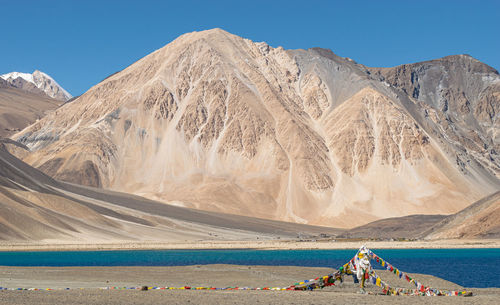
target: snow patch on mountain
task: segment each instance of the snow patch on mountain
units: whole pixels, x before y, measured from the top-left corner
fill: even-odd
[[[50,97],[59,100],[66,101],[72,98],[72,95],[70,94],[63,88],[51,77],[47,74],[36,69],[32,74],[19,72],[12,72],[0,75],[0,79],[1,78],[11,83],[19,78],[27,82],[31,83],[41,90]]]
[[[6,74],[0,75],[0,77],[4,79],[4,80],[8,80],[9,78],[14,79],[21,78],[36,85],[33,79],[33,75],[28,73],[15,72],[11,72]]]

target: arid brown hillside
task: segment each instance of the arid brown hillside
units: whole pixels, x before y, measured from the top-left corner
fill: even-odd
[[[425,232],[431,227],[448,217],[443,215],[409,215],[409,216],[381,219],[349,230],[339,235],[340,238],[356,238],[379,239],[387,240],[388,239],[419,239],[423,238],[423,232]]]
[[[13,135],[44,116],[48,112],[55,109],[63,103],[61,102],[50,98],[44,95],[32,93],[14,87],[2,79],[0,77],[0,137],[7,137]]]
[[[482,199],[463,210],[453,215],[449,216],[426,231],[423,235],[430,239],[445,238],[500,238],[500,191]]]
[[[5,145],[18,145],[9,140],[0,140],[0,236],[0,241],[17,242],[58,243],[73,243],[140,242],[150,241],[161,242],[209,240],[240,240],[271,239],[280,237],[295,238],[298,234],[313,235],[336,233],[340,230],[258,219],[248,217],[197,211],[179,207],[174,207],[135,196],[72,185],[56,181],[19,160],[8,152]]]

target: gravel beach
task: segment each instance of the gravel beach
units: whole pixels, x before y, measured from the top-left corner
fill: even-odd
[[[0,267],[0,286],[14,288],[72,288],[68,290],[38,291],[0,291],[0,304],[178,304],[406,304],[410,302],[414,304],[497,304],[500,297],[500,288],[474,289],[465,289],[474,293],[473,297],[440,297],[361,295],[357,294],[358,289],[349,276],[341,285],[313,291],[232,291],[174,290],[104,290],[105,287],[156,286],[180,287],[184,285],[222,287],[233,286],[246,287],[284,287],[299,281],[331,273],[335,269],[325,268],[271,266],[199,265],[178,267]],[[465,288],[433,276],[418,274],[413,276],[425,284],[435,288],[457,290]],[[407,283],[396,278],[393,274],[386,271],[377,271],[382,278],[394,286],[409,287]],[[367,291],[379,293],[381,288],[368,284]]]

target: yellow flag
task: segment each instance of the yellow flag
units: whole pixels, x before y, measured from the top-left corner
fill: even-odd
[[[380,287],[381,287],[381,280],[382,279],[378,278],[376,280],[376,285]]]

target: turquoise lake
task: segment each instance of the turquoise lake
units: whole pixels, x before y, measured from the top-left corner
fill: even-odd
[[[356,250],[252,250],[242,249],[240,250],[135,250],[101,251],[13,252],[0,252],[0,266],[175,266],[213,264],[259,265],[328,267],[337,268],[345,263],[355,255]],[[405,272],[431,274],[453,282],[463,286],[480,288],[491,287],[500,287],[500,248],[488,249],[372,249],[372,251],[396,267]],[[372,266],[378,267],[377,263],[373,261]]]

